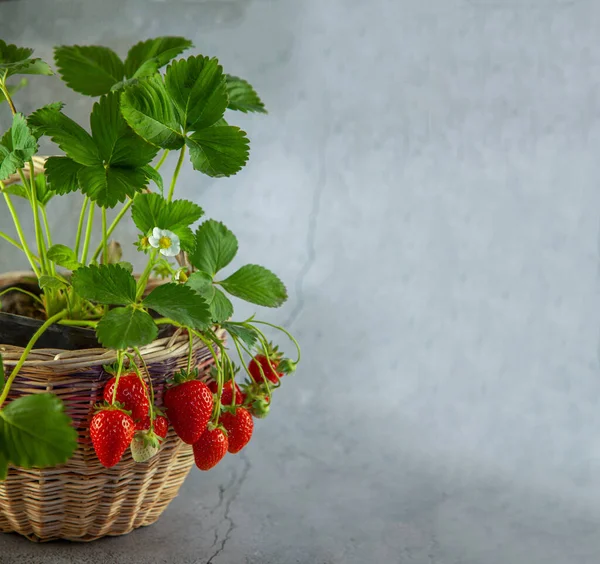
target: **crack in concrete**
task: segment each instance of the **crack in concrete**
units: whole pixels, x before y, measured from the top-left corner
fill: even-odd
[[[327,181],[327,164],[326,151],[331,129],[329,123],[324,132],[322,141],[319,145],[319,152],[318,156],[319,170],[316,187],[314,191],[311,211],[309,215],[309,226],[307,234],[307,259],[298,274],[296,282],[297,303],[290,315],[285,325],[289,328],[296,321],[305,306],[304,282],[306,277],[310,271],[316,260],[316,249],[315,245],[318,222],[320,214],[322,197]]]
[[[224,537],[221,542],[221,546],[216,550],[205,564],[211,564],[216,557],[224,551],[227,543],[230,539],[233,532],[236,527],[236,524],[230,516],[230,510],[233,503],[239,494],[244,483],[251,468],[251,463],[243,451],[240,456],[244,462],[244,468],[239,477],[235,490],[225,504],[225,510],[222,522],[228,521],[229,525]],[[217,544],[218,540],[218,526],[215,532],[215,541],[211,548]]]
[[[436,564],[436,558],[435,554],[439,551],[439,543],[436,534],[432,531],[431,535],[432,535],[430,544],[428,550],[427,554],[430,564]]]

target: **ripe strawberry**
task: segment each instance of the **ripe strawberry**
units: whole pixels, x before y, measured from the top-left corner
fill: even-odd
[[[143,419],[148,416],[149,408],[149,401],[146,391],[146,387],[139,378],[135,372],[121,375],[115,401],[122,403],[127,411],[131,411],[132,418],[136,421]],[[112,377],[107,383],[104,389],[104,400],[109,403],[112,403],[113,393],[116,380],[116,377]]]
[[[197,375],[197,371],[187,374],[184,370],[174,376],[174,385],[165,391],[164,402],[169,420],[178,436],[187,444],[194,444],[200,437],[205,430],[212,414],[213,404],[213,397],[207,385],[195,379]]]
[[[229,444],[227,449],[231,453],[237,453],[243,449],[250,440],[253,432],[253,419],[249,412],[243,408],[237,408],[235,414],[228,412],[223,412],[220,418],[220,423],[224,426],[227,431]]]
[[[277,371],[279,361],[273,358],[269,359],[264,355],[260,354],[255,356],[250,362],[248,368],[251,375],[254,381],[259,384],[264,382],[263,373],[264,371],[264,376],[272,383],[277,384],[283,375],[283,373]]]
[[[222,405],[231,405],[233,400],[233,386],[231,380],[224,384],[222,391],[221,400]],[[236,397],[236,405],[241,406],[244,402],[245,396],[241,389],[237,383],[235,383]],[[213,394],[216,394],[218,390],[218,385],[216,381],[211,381],[207,384],[209,388]]]
[[[201,470],[206,471],[214,467],[220,462],[227,452],[228,448],[228,438],[221,428],[212,429],[207,428],[198,441],[193,445],[193,449],[196,466]]]
[[[95,451],[102,465],[108,468],[112,467],[120,461],[123,454],[132,441],[135,431],[135,425],[133,419],[125,412],[120,408],[116,406],[105,404],[101,408],[93,417],[90,424],[90,434]]]
[[[166,437],[168,430],[168,422],[167,418],[161,415],[157,415],[154,420],[154,432],[160,437],[164,439]],[[136,430],[140,431],[143,430],[150,430],[150,417],[146,417],[136,424]]]

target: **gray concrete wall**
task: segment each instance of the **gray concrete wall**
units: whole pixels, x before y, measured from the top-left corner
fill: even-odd
[[[241,239],[240,261],[258,261],[276,270],[290,286],[290,302],[279,311],[263,313],[267,319],[289,323],[303,344],[305,360],[298,374],[286,381],[268,420],[258,423],[255,437],[243,456],[231,457],[209,474],[194,472],[158,526],[84,547],[62,544],[39,547],[12,536],[0,537],[0,562],[239,563],[596,564],[600,557],[599,320],[600,100],[600,4],[591,0],[372,0],[236,1],[30,0],[0,4],[1,37],[35,47],[47,59],[55,43],[104,43],[122,53],[141,36],[180,34],[193,38],[200,53],[218,56],[228,71],[248,78],[261,93],[271,113],[268,117],[235,116],[253,140],[250,165],[236,177],[216,181],[185,169],[181,193],[230,226]],[[91,105],[52,79],[39,78],[16,101],[27,112],[52,99],[64,100],[69,115],[83,121]],[[75,201],[55,205],[51,218],[59,241],[69,241],[76,218]],[[1,246],[0,268],[25,266],[9,248]],[[135,233],[131,225],[119,232],[122,242]],[[10,219],[0,205],[0,226]]]

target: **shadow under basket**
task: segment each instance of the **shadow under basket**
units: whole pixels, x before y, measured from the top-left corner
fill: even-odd
[[[53,468],[27,470],[10,466],[6,481],[0,483],[0,532],[17,532],[35,542],[58,540],[91,541],[102,537],[127,534],[134,529],[154,523],[178,493],[194,462],[192,447],[183,443],[171,429],[156,456],[144,463],[134,463],[128,448],[119,464],[109,469],[103,467],[96,456],[89,435],[89,423],[94,412],[94,405],[102,400],[104,386],[110,377],[102,367],[116,360],[116,352],[97,348],[86,350],[34,349],[13,383],[9,400],[25,394],[50,392],[61,398],[78,432],[79,444],[74,456],[64,465]],[[156,404],[161,406],[165,380],[176,371],[187,366],[189,342],[186,332],[159,339],[141,349],[155,390]],[[207,376],[213,362],[210,352],[200,340],[193,341],[194,361],[202,376]],[[6,370],[10,371],[21,355],[24,348],[0,344]]]

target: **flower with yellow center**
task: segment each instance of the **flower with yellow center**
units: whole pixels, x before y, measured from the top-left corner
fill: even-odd
[[[162,255],[170,257],[178,255],[180,252],[180,241],[178,236],[173,232],[155,227],[153,230],[152,235],[148,237],[148,241],[151,246],[158,249]]]

